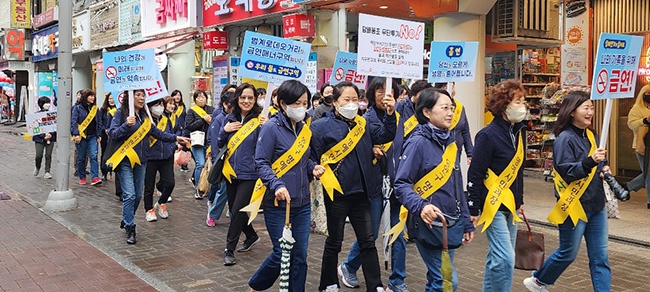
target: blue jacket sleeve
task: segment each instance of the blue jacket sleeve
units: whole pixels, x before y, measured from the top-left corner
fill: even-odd
[[[218,140],[218,144],[219,148],[220,148],[224,147],[227,143],[230,133],[226,132],[224,128],[227,122],[228,121],[224,120],[223,125],[223,127],[220,127],[219,132]]]
[[[410,213],[419,214],[427,203],[413,190],[413,186],[417,182],[419,173],[423,159],[421,155],[424,149],[419,149],[417,141],[411,141],[411,143],[407,143],[404,148],[402,154],[402,159],[396,172],[396,177],[394,185],[395,193],[397,200],[408,209]]]
[[[177,137],[175,134],[170,133],[162,131],[156,127],[152,126],[149,132],[149,133],[157,139],[166,142],[175,142]]]
[[[277,126],[267,122],[261,129],[257,143],[255,153],[255,162],[257,173],[264,184],[273,194],[280,188],[285,186],[284,182],[278,178],[272,169],[272,161],[274,153],[274,149],[276,142]]]
[[[573,143],[570,140],[568,136],[559,136],[553,145],[554,151],[553,153],[554,157],[554,167],[558,174],[568,183],[587,177],[592,169],[586,169],[583,166],[583,160],[586,157],[577,157]]]
[[[469,211],[472,216],[478,216],[481,209],[482,209],[487,190],[484,184],[484,179],[488,169],[492,155],[492,144],[489,135],[484,132],[479,132],[475,139],[476,144],[482,147],[477,147],[474,151],[472,162],[469,167],[467,176],[468,178],[468,187],[467,185],[468,195]]]
[[[371,138],[373,145],[383,144],[394,140],[396,131],[396,114],[394,113],[391,115],[385,114],[382,121],[383,125],[379,126],[374,126],[374,124],[370,123],[370,132]]]
[[[470,126],[467,120],[467,117],[465,113],[465,109],[463,109],[461,117],[461,120],[464,120],[464,126],[460,129],[463,140],[463,146],[465,150],[467,157],[472,157],[473,153],[473,146],[471,138]]]
[[[211,153],[212,155],[212,160],[215,161],[220,150],[216,150],[221,148],[218,144],[219,138],[218,140],[220,130],[221,128],[221,122],[217,120],[214,120],[211,124],[208,133],[208,140],[213,150]]]
[[[106,113],[100,108],[99,108],[96,115],[95,119],[97,127],[97,135],[100,136],[105,132],[106,128],[105,124],[106,118]]]
[[[122,122],[120,116],[121,118],[121,111],[118,110],[115,114],[115,117],[112,119],[109,134],[112,138],[116,140],[120,140],[124,139],[127,135],[130,127],[126,125],[126,121]]]
[[[79,108],[78,106],[73,106],[71,116],[71,134],[72,136],[76,136],[79,135],[78,126],[78,124]]]
[[[315,123],[314,125],[313,122],[310,128],[312,131],[312,135],[310,143],[310,160],[314,162],[316,164],[320,163],[320,157],[324,152],[324,143],[322,140],[322,135],[319,134],[318,127],[315,127]]]

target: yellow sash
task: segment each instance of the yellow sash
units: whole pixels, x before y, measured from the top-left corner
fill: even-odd
[[[322,184],[330,198],[333,202],[334,196],[334,190],[344,193],[339,182],[329,164],[333,164],[337,163],[347,156],[356,146],[365,132],[366,120],[362,117],[356,115],[354,121],[356,122],[356,126],[350,130],[348,134],[339,142],[327,151],[321,155],[320,164],[325,167],[325,172],[320,178]]]
[[[487,172],[487,176],[483,182],[488,190],[485,200],[482,213],[477,225],[483,224],[482,233],[486,230],[492,222],[496,213],[502,204],[513,214],[513,221],[523,222],[517,215],[516,205],[513,192],[510,189],[510,187],[517,177],[517,173],[524,161],[523,144],[521,134],[518,134],[518,145],[514,156],[505,169],[504,169],[498,177],[490,168]]]
[[[171,123],[171,128],[174,129],[176,125],[176,121],[177,117],[175,113],[171,113],[173,114],[170,114],[170,118],[169,119]]]
[[[274,115],[279,111],[276,109],[272,106],[270,106],[269,111],[269,115]]]
[[[257,118],[253,118],[245,123],[229,140],[227,146],[227,151],[222,172],[225,178],[228,182],[232,182],[230,177],[236,177],[236,174],[229,161],[230,158],[241,144],[249,135],[255,131],[260,124],[259,119]]]
[[[455,128],[460,120],[462,111],[463,110],[463,106],[459,101],[455,100],[454,99],[455,105],[455,110],[452,119],[452,123],[450,129],[451,130]]]
[[[115,107],[111,109],[107,112],[112,116],[114,116],[114,115],[117,110],[117,108]]]
[[[457,146],[455,142],[447,146],[442,156],[442,162],[414,184],[413,189],[424,201],[443,186],[450,178],[455,164],[457,152]],[[388,231],[384,236],[392,236],[388,245],[391,245],[396,240],[398,236],[404,229],[407,219],[409,211],[403,206],[400,206],[399,222]]]
[[[207,112],[197,105],[194,105],[191,109],[195,112],[202,118],[203,118],[208,115]]]
[[[377,147],[385,152],[387,152],[391,147],[393,143],[393,141],[390,141],[390,142],[383,144],[379,145],[375,145],[373,146]],[[399,113],[395,111],[397,127],[399,124],[400,117]],[[376,158],[373,159],[373,164],[376,164],[378,160]]]
[[[141,164],[139,157],[133,148],[141,142],[146,136],[149,132],[151,128],[151,122],[149,118],[145,118],[143,122],[140,126],[117,150],[107,161],[106,164],[112,167],[114,170],[124,158],[128,157],[133,168],[136,163]]]
[[[94,104],[90,111],[86,117],[78,127],[79,134],[82,138],[86,138],[86,134],[84,132],[86,129],[94,119],[96,115],[97,111],[97,106],[95,105]]]
[[[174,114],[176,117],[180,117],[184,111],[185,110],[184,105],[179,105],[176,110]]]
[[[559,225],[560,224],[564,223],[567,217],[570,217],[575,227],[579,219],[588,222],[586,214],[580,202],[580,199],[588,187],[595,175],[597,167],[593,167],[588,176],[582,179],[574,181],[569,184],[554,170],[554,181],[555,189],[560,196],[560,198],[550,213],[547,219],[551,222]],[[595,151],[597,147],[594,135],[590,130],[586,130],[588,138],[591,144],[591,147],[588,155],[591,156]]]
[[[312,133],[309,127],[310,125],[310,120],[308,120],[301,130],[291,147],[276,160],[271,166],[273,171],[279,179],[280,178],[300,162],[309,147]],[[260,178],[256,182],[249,205],[239,210],[242,212],[247,212],[249,215],[249,219],[248,224],[251,224],[257,215],[267,189]]]
[[[404,137],[407,137],[415,128],[418,124],[418,122],[414,114],[404,122]]]
[[[166,116],[162,115],[157,125],[157,127],[159,130],[164,132],[166,128],[168,119],[167,118]],[[157,139],[153,137],[149,137],[149,147],[152,147],[157,141]]]

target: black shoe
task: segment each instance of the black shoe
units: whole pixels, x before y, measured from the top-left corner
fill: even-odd
[[[224,265],[227,266],[231,266],[236,264],[236,260],[233,252],[229,250],[225,250],[224,255]]]
[[[246,239],[244,242],[243,246],[238,249],[237,248],[237,252],[247,252],[255,245],[260,241],[260,237],[258,235],[256,238],[252,239]]]
[[[647,209],[650,209],[650,203],[647,203]]]
[[[120,222],[120,228],[123,229],[125,228],[125,224],[123,220]]]
[[[134,244],[137,242],[136,239],[136,225],[132,225],[134,226],[126,226],[125,229],[126,227],[127,241],[126,239],[127,244]]]

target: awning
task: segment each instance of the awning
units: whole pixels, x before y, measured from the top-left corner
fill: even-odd
[[[173,47],[176,47],[186,43],[194,39],[193,34],[183,34],[185,35],[180,35],[166,38],[150,40],[140,44],[132,47],[126,50],[135,50],[155,48],[159,48],[173,42],[179,42]]]

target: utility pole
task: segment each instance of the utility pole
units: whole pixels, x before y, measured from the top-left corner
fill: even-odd
[[[75,208],[78,204],[75,196],[69,185],[70,136],[71,116],[71,102],[72,80],[71,63],[72,65],[72,21],[73,11],[72,0],[59,1],[59,39],[58,68],[59,100],[57,110],[57,140],[59,144],[57,148],[57,156],[56,189],[50,192],[43,209],[51,211],[63,211]]]

